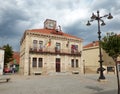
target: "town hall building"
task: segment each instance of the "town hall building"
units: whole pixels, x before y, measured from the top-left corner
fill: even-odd
[[[44,28],[40,29],[36,29],[28,30],[25,31],[23,36],[20,42],[20,73],[24,75],[30,75],[41,74],[58,73],[71,73],[78,72],[78,73],[82,72],[83,68],[82,59],[82,39],[72,35],[68,34],[67,34],[62,31],[60,26],[57,27],[57,23],[55,20],[47,19],[46,19],[44,23]]]

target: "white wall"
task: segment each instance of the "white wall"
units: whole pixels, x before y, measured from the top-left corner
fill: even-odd
[[[0,49],[0,75],[3,75],[4,61],[4,50]]]

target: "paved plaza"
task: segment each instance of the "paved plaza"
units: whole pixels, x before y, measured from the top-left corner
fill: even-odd
[[[99,76],[99,74],[72,74],[57,74],[53,75],[47,75],[41,76],[43,75],[29,76],[11,75],[4,75],[11,78],[11,80],[10,81],[6,83],[2,82],[0,84],[0,94],[117,94],[117,88],[116,75],[112,74],[106,74],[105,76],[107,80],[108,81],[102,82],[98,82],[97,80]]]

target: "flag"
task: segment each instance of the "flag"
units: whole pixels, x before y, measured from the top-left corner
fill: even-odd
[[[69,45],[69,40],[66,45],[67,48]]]
[[[46,43],[46,47],[52,46],[51,45],[51,40],[49,39],[50,40]]]
[[[72,45],[71,48],[73,52],[78,51],[78,45]]]
[[[51,42],[48,42],[46,45],[46,47],[50,46],[51,44]]]
[[[72,50],[74,50],[76,49],[75,45],[72,45],[71,49],[72,47]]]

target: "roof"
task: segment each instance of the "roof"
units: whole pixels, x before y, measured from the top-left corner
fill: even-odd
[[[18,52],[13,52],[13,62],[12,60],[11,64],[17,63],[15,64],[19,64],[20,58],[20,53]]]
[[[31,32],[36,32],[45,34],[49,34],[54,35],[63,36],[71,38],[81,39],[82,41],[82,39],[72,35],[64,33],[64,32],[53,29],[34,29],[30,30],[27,31]]]
[[[99,42],[97,41],[93,41],[93,42],[88,44],[83,47],[84,48],[90,48],[94,47],[99,46]]]
[[[0,50],[5,50],[2,48],[0,48]]]

